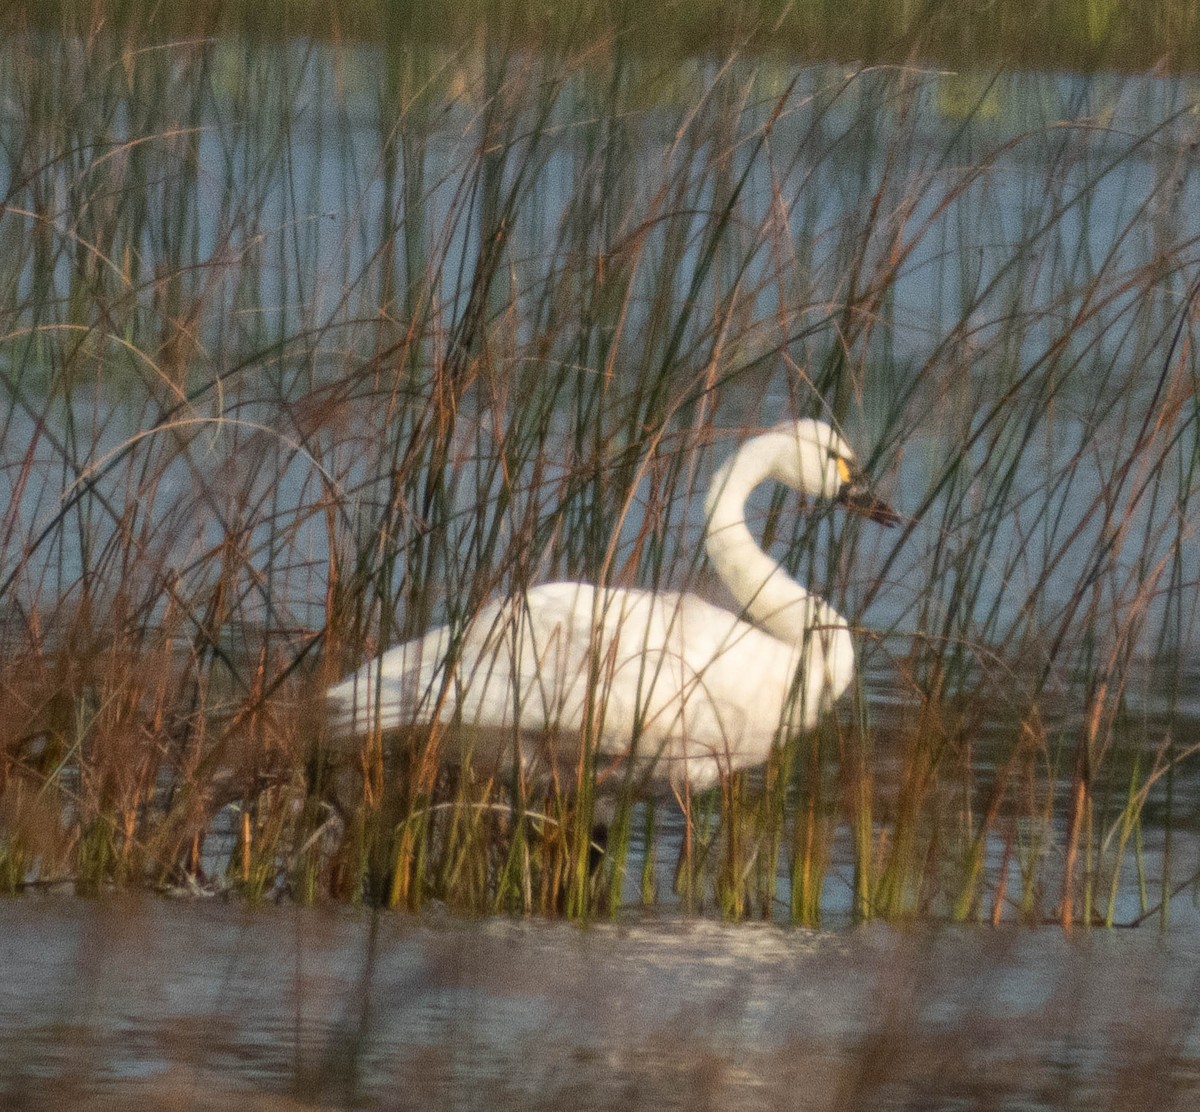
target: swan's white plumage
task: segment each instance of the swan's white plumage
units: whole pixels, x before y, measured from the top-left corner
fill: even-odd
[[[818,497],[835,497],[851,479],[852,451],[831,427],[808,419],[778,427],[749,441],[715,474],[706,503],[708,554],[744,610],[741,617],[689,594],[597,587],[587,583],[560,582],[534,586],[519,597],[489,603],[456,635],[446,625],[388,651],[328,691],[334,731],[343,735],[403,730],[437,721],[475,738],[487,736],[489,751],[502,761],[520,748],[522,759],[538,758],[560,768],[578,762],[580,738],[593,738],[598,756],[616,762],[632,759],[638,772],[681,788],[702,789],[729,771],[762,763],[781,737],[812,725],[852,681],[855,655],[847,623],[828,604],[796,583],[754,541],[744,522],[744,505],[752,489],[770,478]]]

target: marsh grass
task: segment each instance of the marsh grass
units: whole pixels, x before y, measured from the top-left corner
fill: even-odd
[[[1006,0],[980,5],[902,0],[849,0],[840,4],[795,4],[780,0],[748,0],[733,6],[714,0],[694,0],[687,4],[537,5],[524,0],[463,0],[452,8],[426,0],[398,5],[381,0],[344,0],[334,7],[311,0],[268,0],[210,5],[146,5],[135,0],[102,0],[83,9],[62,0],[48,0],[24,14],[36,29],[56,32],[64,27],[84,37],[99,23],[118,34],[173,40],[211,35],[250,36],[271,43],[305,36],[323,41],[412,42],[445,47],[500,28],[509,42],[553,49],[584,34],[598,40],[613,35],[638,54],[679,59],[726,52],[732,42],[757,52],[779,51],[810,61],[889,63],[933,59],[1027,68],[1133,72],[1172,68],[1195,70],[1200,59],[1200,16],[1187,0],[1164,0],[1152,5],[1130,5],[1111,0],[1066,0],[1037,4]]]
[[[5,508],[0,526],[4,704],[0,884],[227,888],[244,894],[593,917],[639,897],[697,911],[818,923],[843,884],[851,917],[1102,922],[1161,915],[1189,881],[1195,727],[1183,698],[1196,635],[1194,318],[1200,245],[1194,220],[1196,107],[1185,84],[1147,80],[1095,85],[999,76],[963,89],[959,77],[910,68],[791,71],[739,59],[655,67],[614,36],[559,41],[533,56],[511,49],[500,30],[460,49],[354,48],[203,37],[165,44],[98,27],[81,37],[10,36],[0,55],[6,110],[0,264]],[[706,476],[745,430],[810,412],[843,424],[906,518],[891,534],[774,496],[753,504],[754,524],[774,553],[857,622],[863,678],[835,717],[710,794],[648,804],[629,777],[599,784],[592,737],[571,768],[548,780],[447,762],[468,742],[451,727],[349,747],[326,735],[322,690],[386,646],[444,622],[458,635],[484,601],[553,577],[722,595],[703,562],[698,507]]]

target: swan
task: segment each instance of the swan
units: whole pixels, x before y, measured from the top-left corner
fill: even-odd
[[[813,497],[834,500],[889,526],[899,519],[872,491],[848,444],[829,424],[807,418],[782,424],[746,441],[714,474],[705,502],[707,554],[741,608],[738,615],[691,594],[598,586],[585,582],[551,582],[486,605],[463,627],[441,626],[387,651],[326,691],[334,735],[346,737],[450,727],[473,768],[490,759],[498,771],[543,760],[556,770],[576,770],[583,738],[588,740],[604,773],[615,769],[680,793],[704,790],[732,771],[764,763],[780,739],[812,726],[852,682],[855,659],[849,624],[826,601],[798,584],[755,542],[745,522],[745,502],[756,487],[771,479]]]

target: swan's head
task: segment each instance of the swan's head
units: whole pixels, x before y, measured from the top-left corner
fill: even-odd
[[[882,524],[893,525],[899,520],[894,511],[876,495],[869,481],[858,465],[852,448],[832,426],[820,420],[803,419],[778,426],[767,435],[773,439],[779,438],[772,471],[777,481],[815,497],[837,502]]]

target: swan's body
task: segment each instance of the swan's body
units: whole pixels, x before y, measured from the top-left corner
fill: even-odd
[[[754,541],[744,521],[744,504],[753,489],[770,478],[817,497],[859,499],[859,509],[887,521],[891,512],[868,497],[847,444],[826,424],[806,419],[779,427],[749,441],[715,474],[706,502],[708,555],[743,608],[743,618],[691,595],[560,582],[532,587],[521,596],[490,603],[462,630],[441,627],[392,649],[329,690],[335,732],[401,731],[437,721],[462,730],[473,760],[540,759],[559,769],[578,764],[581,739],[591,739],[597,756],[615,764],[633,761],[636,774],[669,781],[674,788],[703,789],[731,770],[763,763],[778,740],[813,724],[854,678],[854,652],[848,624],[831,606],[793,581]]]

